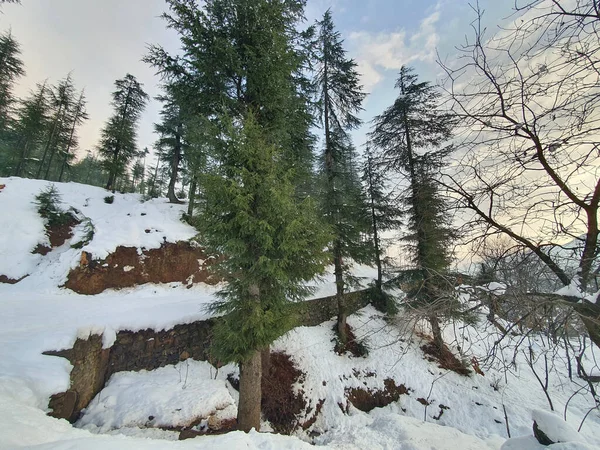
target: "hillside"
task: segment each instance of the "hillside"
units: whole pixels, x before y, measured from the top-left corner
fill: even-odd
[[[264,430],[291,431],[292,436],[274,433],[238,432],[202,436],[176,443],[182,427],[191,424],[203,433],[215,423],[225,424],[235,418],[237,368],[180,356],[180,362],[153,370],[117,371],[106,383],[75,424],[46,415],[51,395],[68,391],[73,366],[67,359],[42,353],[68,349],[99,334],[103,351],[123,342],[123,332],[172,332],[176,325],[196,323],[211,318],[205,306],[214,300],[220,282],[199,276],[207,270],[207,258],[195,258],[190,274],[181,280],[159,283],[149,275],[153,259],[167,258],[165,248],[185,242],[187,257],[198,249],[189,243],[196,231],[180,219],[186,205],[170,205],[165,198],[145,201],[137,194],[115,194],[111,204],[104,199],[113,195],[102,189],[74,183],[54,183],[16,178],[0,178],[0,225],[3,231],[0,241],[0,307],[0,448],[73,449],[257,448],[264,449],[299,448],[443,450],[526,450],[542,448],[532,436],[532,413],[541,422],[555,424],[542,413],[550,408],[541,384],[547,375],[548,393],[556,412],[575,430],[583,424],[571,437],[580,441],[551,445],[554,450],[592,449],[600,447],[600,414],[584,380],[567,374],[569,355],[539,336],[515,332],[504,337],[481,315],[476,324],[450,323],[443,332],[455,355],[469,363],[470,375],[463,375],[441,367],[421,349],[430,342],[426,326],[409,322],[401,313],[391,321],[369,305],[348,318],[356,337],[369,351],[365,357],[334,353],[334,321],[294,329],[273,343],[272,392],[282,387],[284,378],[293,389],[279,397],[276,414],[284,418],[265,423]],[[64,243],[53,248],[33,200],[51,184],[57,188],[65,211],[71,208],[79,223]],[[85,295],[64,287],[71,271],[84,270],[83,280],[90,279],[94,270],[133,278],[131,287],[107,288],[94,295]],[[598,349],[587,345],[580,358],[591,373],[600,373]],[[314,282],[316,299],[336,292],[331,274]],[[119,248],[135,248],[133,262],[125,264],[110,259]],[[366,286],[375,271],[358,265],[353,271]],[[31,253],[41,245],[47,250]]]

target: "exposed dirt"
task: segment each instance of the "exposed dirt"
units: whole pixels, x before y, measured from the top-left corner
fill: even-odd
[[[46,234],[50,241],[50,247],[40,244],[39,243],[31,253],[37,254],[46,255],[54,248],[60,247],[68,240],[72,238],[73,234],[73,227],[79,224],[80,222],[72,216],[69,215],[69,220],[62,224],[49,227],[46,227]]]
[[[28,276],[29,275],[26,275],[18,279],[14,279],[10,278],[5,275],[0,275],[0,283],[13,284],[15,284],[19,282]]]
[[[340,355],[348,352],[356,357],[365,357],[368,353],[367,349],[362,342],[358,341],[349,324],[346,324],[346,329],[347,341],[344,346],[338,339],[335,346],[334,351]],[[334,331],[337,335],[337,323],[334,326]]]
[[[424,345],[421,348],[425,354],[427,360],[438,363],[438,367],[445,369],[450,370],[462,375],[467,376],[471,375],[471,370],[460,360],[445,346],[441,350],[432,342]]]
[[[295,393],[293,387],[295,383],[300,382],[304,379],[304,374],[298,369],[294,365],[289,356],[281,352],[275,352],[270,355],[269,373],[263,373],[262,382],[262,412],[265,418],[269,421],[276,432],[290,435],[299,424],[297,417],[306,409],[307,403],[301,391]]]
[[[120,246],[104,260],[92,260],[90,253],[82,252],[80,265],[69,273],[65,287],[81,294],[93,295],[110,288],[123,288],[148,283],[161,283],[180,282],[190,286],[194,283],[203,282],[209,284],[215,284],[220,281],[209,272],[208,268],[213,260],[207,258],[201,248],[192,246],[189,242],[180,242],[174,243],[165,243],[158,249],[145,250],[138,252],[137,248]]]
[[[218,426],[211,426],[211,418],[209,418],[208,423],[209,424],[207,428],[200,431],[195,429],[189,428],[178,429],[168,428],[162,428],[172,431],[180,431],[179,435],[178,440],[192,439],[198,436],[213,435],[217,435],[224,434],[237,429],[237,420],[235,419],[220,420],[218,423]]]
[[[366,412],[370,411],[377,407],[384,407],[396,401],[400,398],[400,395],[409,394],[409,391],[404,384],[398,386],[393,379],[389,378],[384,380],[384,390],[355,388],[349,389],[345,392],[350,403],[360,410]]]

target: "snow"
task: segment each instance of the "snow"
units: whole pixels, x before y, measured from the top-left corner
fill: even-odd
[[[113,204],[105,204],[106,190],[72,183],[54,183],[62,196],[64,208],[76,207],[96,229],[93,239],[80,250],[69,247],[84,236],[83,228],[68,242],[44,256],[31,254],[33,247],[46,241],[43,224],[32,199],[50,183],[3,177],[4,190],[0,191],[0,210],[11,212],[0,216],[0,274],[14,279],[29,275],[16,285],[0,284],[0,448],[71,449],[299,449],[313,448],[309,441],[323,448],[348,449],[456,450],[460,449],[525,450],[541,448],[531,435],[532,409],[548,409],[545,397],[523,354],[514,351],[521,336],[507,336],[497,359],[484,366],[485,376],[473,374],[466,377],[450,372],[425,359],[420,349],[424,338],[411,332],[429,333],[426,326],[401,317],[390,321],[370,306],[347,318],[355,333],[369,348],[369,357],[359,358],[333,353],[333,322],[293,330],[273,343],[273,350],[285,351],[307,376],[297,389],[302,389],[311,406],[325,398],[322,411],[311,430],[320,435],[313,437],[301,430],[293,437],[253,432],[246,434],[239,432],[175,442],[179,434],[145,425],[177,424],[216,413],[232,418],[238,395],[225,380],[227,368],[215,369],[205,362],[189,361],[148,372],[122,372],[114,374],[103,391],[91,403],[77,427],[46,415],[49,395],[68,389],[71,365],[66,359],[42,355],[43,351],[70,348],[77,338],[102,333],[104,348],[111,347],[119,330],[164,329],[210,317],[205,306],[213,301],[218,288],[200,284],[187,289],[179,283],[139,286],[86,297],[60,287],[84,250],[101,259],[121,245],[149,248],[193,237],[195,230],[179,220],[185,206],[168,204],[164,198],[142,203],[138,195],[116,193]],[[580,385],[569,380],[558,364],[564,363],[565,354],[557,353],[557,365],[549,379],[549,392],[558,411],[563,411],[568,402],[567,421],[575,429],[594,403],[590,397],[578,392]],[[477,327],[459,324],[445,328],[445,337],[455,354],[482,359],[499,337],[497,330],[483,320]],[[352,388],[383,389],[386,377],[411,389],[396,402],[365,414],[350,404],[346,415],[337,404],[347,405],[346,390]],[[555,443],[552,450],[583,450],[600,446],[600,416],[592,411],[578,434],[590,443]],[[335,293],[332,271],[316,282],[313,298]],[[368,266],[356,266],[353,271],[367,287],[376,272]],[[507,440],[502,406],[509,416],[512,435],[525,437]],[[533,339],[532,346],[538,354],[549,350],[545,342]],[[595,355],[588,349],[582,360],[590,366]],[[516,365],[504,367],[514,356]],[[418,399],[429,399],[427,409]],[[536,370],[543,371],[543,363],[537,362]],[[449,407],[439,416],[441,404]]]
[[[337,404],[346,405],[346,390],[354,388],[383,389],[385,378],[393,378],[397,385],[403,384],[410,389],[409,395],[401,395],[400,400],[384,408],[389,413],[411,417],[452,428],[485,441],[494,442],[497,449],[507,437],[502,405],[506,407],[513,436],[532,435],[531,409],[546,409],[547,404],[543,393],[533,373],[526,364],[524,355],[517,353],[516,368],[504,374],[500,370],[500,360],[495,368],[484,368],[485,376],[474,374],[467,377],[440,368],[425,359],[420,349],[424,341],[411,333],[413,324],[407,323],[401,318],[390,322],[370,305],[348,319],[359,341],[363,340],[369,350],[369,358],[354,358],[347,355],[337,355],[332,350],[334,321],[328,322],[316,327],[300,327],[288,333],[273,344],[272,349],[286,352],[307,375],[305,381],[297,388],[307,393],[313,407],[319,399],[326,399],[314,429],[329,436],[326,431],[344,426],[348,429],[355,427]],[[578,426],[582,416],[595,404],[591,398],[576,395],[569,401],[570,391],[565,389],[568,378],[551,375],[550,379],[553,401],[561,406],[569,402],[569,421]],[[474,333],[482,330],[467,327],[445,330],[445,342],[455,342],[482,360],[487,345],[499,337],[491,325],[486,331],[486,341]],[[600,417],[590,414],[582,430],[590,441],[600,444],[598,437],[594,437],[594,428],[600,426]],[[505,351],[511,356],[520,337],[512,337]],[[371,418],[375,412],[366,414],[350,406],[350,414]],[[448,407],[436,421],[441,405]],[[426,409],[419,399],[428,399],[430,404]],[[543,348],[543,342],[536,342],[539,348]],[[326,438],[318,443],[330,443]]]
[[[532,418],[537,424],[539,429],[552,441],[556,443],[563,442],[584,441],[581,435],[561,418],[553,413],[538,409],[533,411],[532,412]]]
[[[547,446],[541,444],[532,436],[523,436],[525,437],[513,438],[508,440],[502,445],[501,450],[597,450],[598,447],[579,442],[559,443]]]
[[[497,448],[473,436],[466,435],[453,428],[445,427],[377,409],[371,416],[349,420],[349,426],[339,427],[328,433],[323,442],[335,449],[363,449],[378,450],[400,448],[404,450],[435,450],[444,449],[477,450],[491,450]]]
[[[185,206],[169,204],[166,199],[153,199],[142,203],[141,195],[134,194],[114,194],[114,200],[112,204],[105,203],[104,198],[112,193],[97,187],[75,183],[55,183],[39,180],[29,180],[13,177],[0,179],[0,184],[6,184],[0,195],[0,208],[11,213],[0,216],[0,229],[4,230],[0,238],[0,274],[16,279],[31,273],[42,259],[41,255],[30,254],[38,243],[49,243],[45,233],[43,220],[39,216],[34,202],[37,195],[51,186],[55,186],[62,198],[64,211],[72,207],[80,212],[82,217],[90,219],[94,226],[94,239],[79,251],[70,252],[70,256],[79,255],[83,251],[91,253],[94,258],[104,259],[120,245],[124,245],[147,249],[158,248],[164,241],[173,242],[192,238],[196,233],[192,227],[180,221]],[[71,266],[79,260],[72,258]]]
[[[225,411],[223,418],[236,418],[237,408],[227,386],[226,371],[221,371],[216,380],[212,378],[217,373],[209,363],[190,360],[174,366],[168,366],[149,372],[144,370],[137,372],[122,372],[114,374],[105,387],[92,401],[77,425],[84,428],[88,425],[98,427],[98,433],[125,427],[182,427],[191,425],[196,419],[203,418]]]

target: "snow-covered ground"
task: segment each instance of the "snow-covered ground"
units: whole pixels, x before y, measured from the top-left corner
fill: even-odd
[[[194,236],[194,229],[179,220],[184,207],[167,203],[163,198],[142,203],[140,196],[116,194],[112,205],[103,201],[109,194],[103,189],[72,183],[55,183],[66,209],[73,206],[95,226],[94,238],[82,249],[72,249],[69,244],[78,241],[83,229],[69,242],[43,256],[30,252],[39,243],[45,243],[44,225],[33,203],[34,197],[48,186],[48,182],[15,178],[0,179],[7,186],[0,191],[0,274],[15,279],[30,275],[15,285],[0,284],[0,448],[73,449],[162,449],[311,448],[307,433],[293,437],[264,433],[231,433],[176,442],[174,432],[136,427],[163,424],[162,420],[181,423],[210,409],[222,410],[224,415],[233,417],[237,394],[225,380],[226,372],[223,368],[219,374],[208,363],[191,361],[149,372],[115,374],[88,409],[76,428],[67,422],[46,416],[49,395],[68,389],[71,366],[66,359],[42,355],[42,351],[70,348],[77,337],[103,332],[105,345],[110,346],[118,330],[163,329],[208,317],[204,306],[212,301],[217,288],[199,284],[188,290],[179,284],[147,285],[89,296],[78,295],[61,287],[70,268],[77,266],[82,250],[102,259],[121,245],[148,249]],[[421,338],[406,334],[401,320],[389,322],[370,306],[349,318],[358,337],[364,340],[370,352],[368,358],[354,358],[332,352],[332,322],[315,327],[302,327],[287,333],[272,348],[286,352],[307,376],[300,387],[313,405],[324,398],[323,410],[313,427],[313,443],[324,448],[433,450],[454,449],[499,449],[507,438],[503,407],[507,410],[512,436],[531,435],[532,410],[548,410],[546,399],[532,371],[518,353],[515,366],[505,373],[497,367],[485,369],[485,376],[475,374],[466,377],[441,369],[425,359],[419,348]],[[397,402],[366,414],[349,405],[347,414],[337,404],[346,405],[345,390],[353,387],[382,388],[384,379],[390,377],[411,390]],[[558,370],[551,372],[549,392],[561,417],[568,401],[567,421],[575,430],[593,403],[589,396],[574,394],[579,387]],[[482,357],[495,338],[494,330],[477,327],[447,327],[446,338],[471,356]],[[582,449],[600,445],[600,417],[597,410],[589,414],[579,434],[589,444],[565,444],[555,449]],[[335,293],[330,276],[317,283],[316,297]],[[357,267],[355,273],[368,279],[373,273],[371,268]],[[524,450],[533,447],[529,439],[509,448]],[[541,353],[544,343],[535,341],[532,345]],[[441,404],[448,407],[436,421]],[[418,398],[428,400],[427,411]]]

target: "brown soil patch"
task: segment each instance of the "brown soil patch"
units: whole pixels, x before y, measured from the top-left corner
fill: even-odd
[[[62,246],[66,241],[72,238],[73,234],[72,228],[80,223],[79,221],[72,216],[69,216],[69,220],[62,224],[49,227],[46,227],[46,234],[50,241],[50,247],[39,243],[32,252],[35,254],[47,255],[52,249]]]
[[[276,432],[290,435],[299,424],[297,417],[306,409],[307,403],[301,392],[295,393],[293,387],[295,383],[300,382],[304,379],[304,374],[298,369],[294,365],[289,356],[281,352],[275,352],[270,355],[269,373],[263,373],[262,382],[262,412],[264,416],[271,424]]]
[[[214,435],[218,435],[227,433],[233,431],[237,430],[237,420],[233,418],[234,419],[220,420],[218,428],[211,428],[210,419],[209,420],[209,426],[205,429],[200,431],[195,429],[187,428],[180,429],[166,428],[162,428],[171,431],[180,431],[179,435],[178,440],[183,440],[192,439],[199,436]]]
[[[358,409],[367,413],[377,407],[383,407],[399,400],[400,395],[409,394],[409,390],[402,384],[398,386],[393,379],[389,378],[384,380],[384,390],[370,389],[354,388],[346,390],[346,394],[349,401]]]
[[[357,357],[365,357],[368,353],[366,347],[359,341],[357,339],[352,329],[349,324],[346,324],[346,335],[348,340],[345,345],[340,342],[339,336],[334,349],[336,353],[341,355],[348,352]],[[334,325],[334,330],[337,335],[337,324]]]
[[[80,223],[78,220],[71,216],[69,220],[65,223],[61,225],[51,227],[46,230],[48,236],[50,240],[51,247],[54,248],[58,247],[64,244],[67,240],[72,238],[73,234],[72,228],[76,225]]]
[[[139,254],[137,248],[120,246],[104,260],[92,260],[91,255],[86,253],[81,258],[80,266],[72,270],[69,274],[65,287],[81,294],[93,295],[110,288],[123,288],[148,283],[160,283],[181,282],[190,286],[194,283],[203,282],[209,284],[216,284],[219,280],[209,273],[208,267],[213,259],[207,260],[202,248],[194,247],[188,242],[178,242],[176,243],[165,243],[158,249],[145,250]]]
[[[0,275],[0,283],[13,284],[15,284],[19,282],[28,276],[29,275],[26,275],[18,279],[14,279],[10,278],[5,275]]]
[[[431,342],[422,346],[421,349],[425,354],[427,360],[438,363],[438,367],[456,372],[461,375],[468,376],[471,374],[471,370],[466,367],[464,363],[460,360],[445,346],[440,350],[438,346]]]

